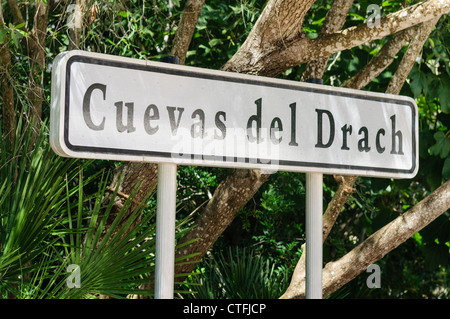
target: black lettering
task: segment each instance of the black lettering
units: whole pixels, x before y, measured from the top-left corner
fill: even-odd
[[[341,149],[344,150],[349,150],[349,147],[347,145],[347,132],[350,136],[352,133],[352,127],[351,125],[347,127],[347,124],[346,124],[340,129],[342,130],[343,138],[343,143]]]
[[[290,146],[298,146],[298,144],[296,141],[296,103],[293,103],[288,106],[291,108],[291,139],[289,143]]]
[[[129,133],[135,131],[136,129],[133,125],[134,107],[134,103],[124,103],[127,108],[127,123],[125,126],[123,123],[123,102],[121,101],[115,103],[116,109],[116,127],[118,131],[118,132],[122,132],[127,131],[127,133]]]
[[[97,89],[103,92],[103,100],[105,100],[106,96],[106,85],[99,83],[94,83],[87,89],[85,94],[83,98],[83,117],[85,122],[89,128],[95,131],[103,130],[104,129],[105,121],[105,117],[103,117],[102,121],[99,125],[95,125],[92,120],[91,116],[90,107],[90,103],[92,92]]]
[[[383,129],[379,129],[376,135],[376,146],[377,152],[381,154],[382,153],[385,151],[385,147],[382,147],[380,143],[380,135],[385,135],[385,130]]]
[[[396,124],[395,126],[396,116],[394,115],[390,117],[392,125],[392,148],[390,153],[393,154],[397,154],[402,155],[404,154],[402,150],[402,133],[399,129],[399,131],[396,131]],[[399,143],[398,151],[398,153],[396,149],[398,148],[396,146],[397,138]]]
[[[278,144],[281,142],[282,138],[281,136],[277,138],[275,135],[278,132],[283,131],[283,127],[280,118],[276,117],[272,120],[270,127],[270,138],[273,144]]]
[[[317,143],[314,147],[323,148],[327,148],[331,146],[334,140],[335,128],[334,118],[331,112],[330,112],[326,110],[316,109],[316,110],[318,117],[318,136]],[[322,115],[325,114],[328,116],[330,127],[330,132],[328,142],[324,144],[323,141],[323,129],[322,125],[323,125]]]
[[[247,137],[250,142],[255,142],[260,143],[264,140],[261,137],[261,116],[262,100],[261,98],[257,100],[256,99],[255,103],[257,106],[257,114],[250,117],[247,123]],[[256,138],[253,134],[252,129],[253,123],[251,122],[256,122]]]
[[[367,127],[361,127],[358,133],[358,135],[364,134],[364,137],[359,140],[358,143],[358,148],[360,152],[369,152],[371,148],[369,147],[368,136],[368,131]]]
[[[192,113],[192,117],[191,118],[193,119],[198,116],[199,118],[199,122],[192,124],[191,129],[191,137],[194,138],[198,137],[203,138],[204,136],[205,118],[205,114],[203,110],[199,109],[197,109]]]
[[[217,112],[215,116],[215,123],[217,128],[221,131],[221,135],[218,135],[216,131],[215,133],[215,139],[224,139],[226,136],[226,127],[223,121],[225,121],[226,121],[226,113],[222,111],[218,112]],[[220,116],[224,117],[222,122],[220,119]]]
[[[183,111],[184,113],[184,108],[178,107],[173,107],[167,106],[168,114],[169,114],[169,118],[171,129],[173,135],[176,135],[180,122]],[[177,121],[175,121],[175,110],[177,110],[179,112]]]
[[[144,116],[144,128],[146,132],[150,135],[151,135],[157,132],[159,128],[159,124],[154,127],[151,126],[150,121],[153,120],[159,120],[160,116],[159,115],[159,111],[156,105],[152,104],[150,104],[145,111]]]

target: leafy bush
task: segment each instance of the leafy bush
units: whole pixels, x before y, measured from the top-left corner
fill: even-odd
[[[37,135],[31,127],[20,121],[13,145],[9,144],[8,139],[2,139],[0,145],[0,298],[93,298],[104,295],[120,298],[136,292],[140,283],[150,283],[154,268],[155,235],[154,210],[145,210],[145,200],[127,218],[123,218],[133,199],[132,193],[109,228],[104,227],[114,201],[103,202],[107,191],[106,173],[99,172],[85,179],[82,171],[91,165],[93,161],[84,161],[59,157],[52,151],[48,142],[47,126],[43,125],[41,132]],[[66,282],[73,275],[67,272],[69,265],[77,265],[80,270],[80,286],[75,288]],[[97,183],[97,190],[91,194],[84,192],[85,186],[94,181]],[[143,217],[134,228],[129,227],[139,216]],[[139,294],[153,295],[153,291],[139,290]],[[114,198],[118,190],[114,190],[112,198]]]
[[[286,269],[279,267],[273,259],[258,255],[252,250],[237,247],[233,249],[229,248],[214,255],[210,254],[205,260],[200,269],[199,273],[191,277],[191,282],[193,294],[189,297],[203,299],[276,299],[285,291],[289,283],[290,275]]]

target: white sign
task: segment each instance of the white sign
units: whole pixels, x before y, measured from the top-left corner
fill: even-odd
[[[254,76],[78,51],[71,51],[58,55],[53,66],[50,140],[53,148],[60,156],[161,163],[166,162],[189,165],[249,168],[305,172],[314,172],[400,178],[412,178],[418,170],[418,130],[417,107],[413,98]]]

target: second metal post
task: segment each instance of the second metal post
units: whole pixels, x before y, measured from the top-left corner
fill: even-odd
[[[322,241],[323,207],[323,174],[319,173],[307,173],[306,176],[306,299],[322,299],[322,253],[323,245]]]
[[[174,291],[174,271],[175,265],[174,261],[175,255],[175,235],[176,213],[176,198],[177,184],[176,180],[177,172],[177,165],[173,163],[162,163],[158,165],[157,205],[156,230],[156,246],[155,285],[155,299],[172,299]]]

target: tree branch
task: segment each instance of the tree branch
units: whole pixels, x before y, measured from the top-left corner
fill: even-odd
[[[27,94],[28,99],[32,107],[32,116],[36,122],[36,125],[40,126],[39,122],[42,114],[42,103],[44,98],[42,84],[43,86],[43,72],[45,68],[45,43],[48,20],[48,15],[49,7],[42,1],[36,2],[36,11],[34,17],[33,29],[31,31],[28,38],[28,44],[30,63],[30,73]]]
[[[19,25],[24,22],[23,16],[19,8],[16,0],[8,0],[8,4],[13,16],[13,20],[16,25]],[[22,27],[25,28],[25,27],[26,26]]]
[[[257,47],[257,42],[250,37],[253,33],[261,33],[265,30],[258,30],[258,25],[256,25],[248,39],[249,43],[241,47],[232,59],[224,65],[223,69],[229,71],[269,76],[273,77],[290,68],[310,61],[329,56],[332,54],[387,36],[442,15],[450,12],[450,0],[428,0],[403,9],[389,15],[381,19],[379,27],[371,27],[366,24],[362,24],[342,31],[324,35],[312,40],[300,34],[296,38],[291,40],[288,45],[275,47],[270,47],[270,50]],[[248,63],[243,63],[242,59],[246,59]],[[296,9],[290,8],[291,12]]]
[[[182,14],[174,40],[173,46],[171,51],[171,55],[179,58],[180,64],[184,64],[187,52],[193,36],[198,19],[205,1],[206,0],[188,0]]]
[[[66,7],[70,18],[71,17],[71,21],[68,21],[69,35],[69,50],[79,49],[80,45],[81,37],[84,23],[83,22],[83,17],[86,11],[86,0],[76,0],[74,5]]]
[[[310,50],[310,56],[322,56],[338,52],[381,38],[413,26],[436,18],[442,15],[450,12],[450,0],[428,0],[400,10],[385,17],[380,20],[380,27],[372,27],[367,24],[362,24],[358,26],[349,28],[340,32],[310,40],[307,46]]]
[[[211,199],[206,206],[199,217],[195,221],[193,230],[184,236],[180,244],[188,242],[192,240],[199,239],[193,244],[183,247],[182,251],[177,252],[177,256],[186,256],[195,253],[200,253],[193,259],[198,260],[202,258],[234,219],[237,212],[241,210],[250,199],[254,196],[257,191],[270,175],[264,174],[257,170],[236,169],[217,187]],[[190,273],[197,265],[185,263],[176,267],[175,273],[180,274]],[[193,261],[188,259],[186,262]]]
[[[438,217],[444,212],[450,208],[450,181],[447,181],[423,200],[408,211],[397,218],[373,234],[358,246],[337,261],[327,263],[323,271],[323,297],[326,297],[353,279],[371,264],[381,259],[388,253],[410,238],[413,234],[419,231]],[[299,282],[298,289],[284,294],[282,298],[305,298],[305,281]]]
[[[367,65],[351,78],[345,81],[342,85],[344,87],[359,89],[363,88],[371,81],[384,71],[386,67],[390,65],[399,51],[417,32],[418,25],[399,32],[392,36],[388,41],[381,49],[371,60]]]
[[[432,193],[414,207],[391,222],[373,234],[362,243],[337,261],[328,263],[323,270],[324,286],[323,284],[324,297],[335,291],[354,278],[371,264],[381,259],[388,253],[410,238],[413,234],[419,231],[438,217],[443,213],[450,208],[450,181],[447,181]],[[334,280],[339,277],[341,280]]]
[[[289,60],[277,60],[277,53],[285,51],[292,46],[293,42],[303,39],[304,35],[301,27],[306,14],[315,0],[304,0],[300,1],[284,0],[269,0],[249,35],[240,48],[226,64],[221,68],[226,71],[260,75],[265,75],[274,74],[274,76],[292,67],[288,65]],[[271,66],[277,70],[275,73],[265,72],[266,66]]]
[[[438,16],[430,20],[421,24],[418,30],[416,36],[412,40],[400,64],[390,82],[386,91],[386,93],[399,94],[401,89],[415,62],[421,51],[426,40],[428,39],[429,35],[439,20],[441,16]]]
[[[355,0],[334,0],[327,14],[324,22],[321,29],[320,34],[321,36],[339,31],[345,23],[348,12],[354,1]],[[327,56],[309,62],[305,70],[302,75],[302,81],[305,81],[310,78],[322,78],[330,56]]]

